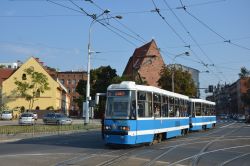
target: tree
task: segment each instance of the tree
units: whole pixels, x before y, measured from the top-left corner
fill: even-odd
[[[32,110],[33,106],[35,100],[40,97],[40,94],[45,92],[45,91],[50,89],[47,76],[42,73],[35,71],[33,67],[29,67],[29,68],[24,69],[24,73],[21,81],[16,78],[15,79],[15,84],[17,87],[14,91],[16,92],[18,96],[23,97],[29,102],[29,110]]]
[[[132,77],[123,76],[121,77],[116,74],[116,70],[111,68],[110,66],[102,66],[98,68],[91,70],[90,73],[91,78],[90,83],[90,96],[91,96],[93,100],[97,92],[98,93],[106,93],[108,86],[112,84],[117,84],[123,81],[133,81]],[[86,87],[87,81],[85,80],[80,80],[76,88],[76,92],[81,95],[78,98],[74,100],[78,105],[79,108],[82,109],[83,101],[87,100],[86,99]],[[101,99],[97,109],[98,111],[95,112],[95,115],[97,115],[97,117],[102,114],[105,108],[105,101]],[[138,84],[142,84],[141,80],[136,80],[137,85]]]
[[[107,87],[111,84],[112,84],[115,78],[117,81],[119,76],[116,74],[116,70],[111,68],[110,66],[102,66],[98,68],[91,70],[90,73],[91,78],[90,83],[90,96],[91,96],[93,100],[97,92],[98,93],[106,93]],[[86,99],[86,87],[87,81],[85,80],[80,80],[76,88],[76,92],[80,95],[77,99],[73,100],[78,104],[79,108],[83,109],[82,108],[82,104]],[[97,114],[98,117],[101,113],[100,111],[104,111],[105,105],[105,103],[101,102],[103,103],[100,103],[97,110],[99,110]]]
[[[163,89],[170,91],[172,91],[172,72],[174,72],[174,76],[175,92],[178,93],[192,97],[195,97],[197,93],[197,90],[191,75],[188,71],[184,71],[184,70],[180,68],[176,68],[173,70],[165,66],[164,66],[161,71],[160,74],[161,75],[159,80],[158,81],[158,85]]]
[[[246,67],[241,67],[241,72],[239,73],[239,77],[241,78],[245,78],[249,76],[250,76],[250,71],[245,68]]]

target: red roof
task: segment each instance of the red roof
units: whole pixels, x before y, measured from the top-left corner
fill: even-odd
[[[0,86],[2,86],[2,82],[10,77],[15,71],[15,69],[3,68],[1,68],[0,71]]]
[[[157,82],[160,76],[160,72],[163,66],[164,66],[164,62],[161,56],[160,51],[156,44],[155,40],[151,40],[150,42],[138,48],[136,48],[132,56],[130,57],[128,62],[123,73],[123,75],[127,76],[131,76],[134,80],[137,76],[147,82],[148,85],[157,86],[159,86]]]

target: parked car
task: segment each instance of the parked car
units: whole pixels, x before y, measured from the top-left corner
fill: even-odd
[[[245,115],[239,115],[237,120],[241,122],[245,122],[246,120],[246,119]]]
[[[36,121],[38,118],[38,114],[35,112],[33,112],[33,116]]]
[[[1,115],[1,119],[4,120],[12,120],[13,118],[12,112],[10,111],[3,111]]]
[[[24,112],[26,113],[22,113],[19,119],[19,124],[21,125],[25,125],[23,124],[28,125],[34,125],[35,123],[34,114],[30,112]]]
[[[59,125],[68,124],[72,124],[72,119],[67,117],[67,116],[61,113],[50,113],[46,114],[43,118],[43,122],[46,124],[55,124]]]

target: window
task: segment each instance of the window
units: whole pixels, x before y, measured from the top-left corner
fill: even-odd
[[[161,95],[159,94],[154,93],[153,96],[153,102],[154,116],[156,117],[160,117],[161,116],[160,112],[161,114]]]
[[[152,117],[152,93],[148,92],[138,91],[137,97],[138,99],[138,117]]]
[[[174,117],[174,97],[170,97],[169,100],[169,112],[168,110],[169,115],[167,116],[172,117]]]
[[[180,115],[180,99],[179,98],[175,98],[174,102],[175,100],[174,106],[175,104],[174,109],[174,113],[175,117],[179,117]]]
[[[39,88],[36,92],[35,96],[38,97],[40,97],[40,92]]]
[[[161,113],[162,117],[168,117],[168,96],[162,96],[162,112]]]
[[[69,78],[67,81],[68,86],[69,85],[71,84],[71,80]]]
[[[195,111],[195,115],[197,116],[201,116],[201,103],[195,103],[195,109],[194,107]]]
[[[22,80],[26,80],[27,78],[26,79],[26,74],[23,74],[22,76]]]
[[[64,79],[61,79],[60,81],[63,85],[64,83]]]

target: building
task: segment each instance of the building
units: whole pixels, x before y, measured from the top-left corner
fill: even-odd
[[[158,85],[157,81],[159,80],[160,76],[160,72],[163,66],[164,66],[164,62],[159,50],[154,39],[148,43],[138,48],[136,48],[132,56],[130,57],[128,62],[123,73],[123,76],[131,77],[134,80],[142,80],[140,81],[145,82],[149,85],[155,86],[158,87]]]
[[[30,109],[39,111],[38,112],[38,116],[42,117],[43,111],[47,110],[51,108],[56,111],[60,111],[64,113],[69,114],[68,113],[70,102],[67,89],[58,81],[60,80],[55,79],[49,75],[48,71],[47,73],[47,68],[42,65],[39,60],[33,57],[31,57],[6,79],[2,82],[2,103],[6,104],[9,109],[14,110],[20,110],[24,111],[28,109],[29,109],[29,102],[23,97],[17,96],[19,95],[15,95],[15,89],[18,87],[14,84],[16,79],[20,81],[22,80],[28,82],[32,81],[31,80],[24,72],[24,70],[31,67],[37,72],[44,74],[48,78],[48,82],[50,89],[45,91],[44,93],[39,93],[39,94],[34,102],[34,106]]]
[[[248,78],[243,78],[239,79],[235,82],[229,85],[230,84],[220,85],[220,84],[215,87],[213,93],[213,95],[208,97],[208,99],[210,99],[216,102],[216,110],[217,114],[224,114],[233,115],[238,114],[245,115],[246,113],[249,109],[249,105],[244,104],[242,100],[243,93],[244,94],[245,94],[249,92],[250,88],[250,77],[246,77]]]
[[[11,63],[0,63],[0,66],[4,66],[2,67],[12,69],[17,69],[22,63],[19,61]]]
[[[79,81],[82,80],[87,80],[87,73],[83,71],[66,71],[62,72],[57,72],[57,77],[60,81],[68,90],[68,92],[70,96],[70,104],[71,102],[69,109],[70,107],[70,112],[69,112],[71,116],[79,116],[81,111],[78,106],[78,105],[74,100],[78,98],[79,96],[80,95],[76,92],[76,88],[77,86]]]
[[[0,68],[0,106],[2,106],[2,96],[5,94],[2,94],[2,82],[10,77],[15,71],[15,69],[9,68]]]

